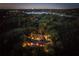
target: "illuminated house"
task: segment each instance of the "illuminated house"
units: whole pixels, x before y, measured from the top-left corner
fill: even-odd
[[[25,33],[24,36],[26,39],[27,37],[26,42],[25,40],[22,44],[23,47],[30,46],[37,46],[42,47],[47,45],[50,44],[51,40],[50,37],[52,36],[48,35],[35,34],[32,33],[27,35]]]

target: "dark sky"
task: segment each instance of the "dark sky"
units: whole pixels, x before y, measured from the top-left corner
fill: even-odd
[[[17,3],[11,4],[12,3],[8,4],[0,4],[0,9],[5,8],[9,9],[7,8],[15,9],[21,9],[19,8],[24,9],[29,9],[33,8],[40,9],[61,9],[65,8],[63,9],[69,8],[67,9],[72,8],[79,8],[79,3]]]

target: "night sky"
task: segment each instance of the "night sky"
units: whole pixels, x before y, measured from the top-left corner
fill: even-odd
[[[79,8],[79,3],[13,3],[15,4],[11,3],[10,4],[8,3],[9,4],[5,3],[4,4],[0,4],[0,9],[33,9],[31,8],[40,9],[68,9],[75,8]]]

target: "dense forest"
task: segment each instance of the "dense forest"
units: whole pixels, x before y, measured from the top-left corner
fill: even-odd
[[[78,47],[79,43],[79,16],[78,18],[79,14],[79,9],[69,9],[65,10],[59,9],[58,10],[54,9],[45,9],[47,10],[43,9],[31,10],[32,9],[28,10],[30,9],[25,10],[17,9],[1,9],[0,12],[0,55],[5,56],[11,56],[9,55],[14,56],[29,56],[27,55],[32,56],[55,56],[64,55],[62,56],[71,55],[79,55],[79,45]],[[37,11],[43,12],[42,11],[50,12],[53,14],[28,14],[25,12],[39,12]],[[49,35],[49,39],[48,37]],[[28,43],[29,42],[31,43]],[[26,44],[27,43],[29,44]]]

